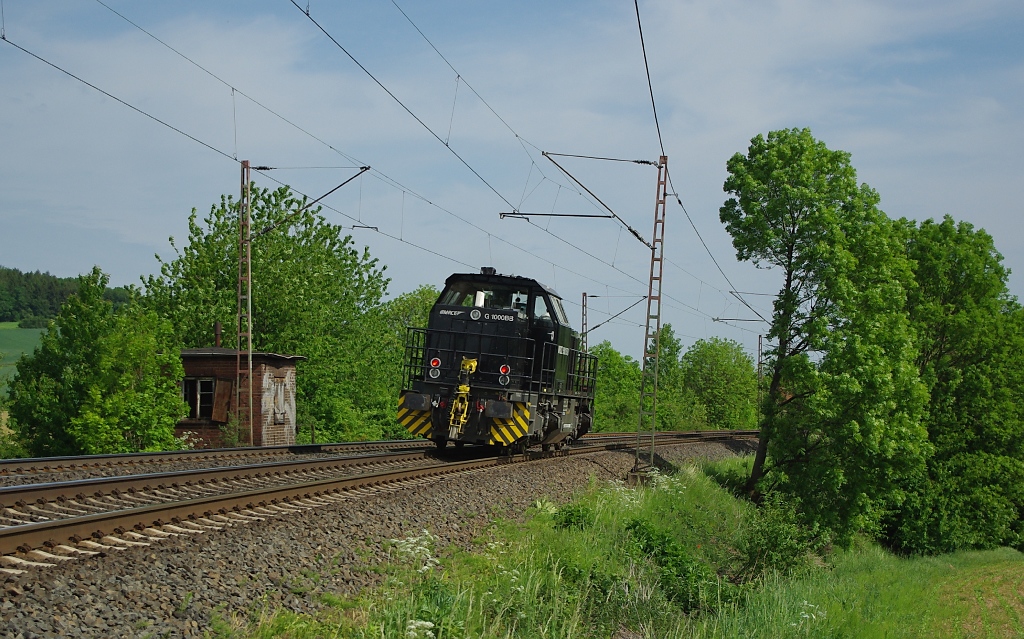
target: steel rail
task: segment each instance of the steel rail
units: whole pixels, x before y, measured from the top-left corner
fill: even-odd
[[[265,457],[327,453],[380,449],[411,449],[430,448],[431,444],[422,440],[380,440],[365,442],[348,442],[258,447],[244,447],[98,455],[44,457],[0,460],[0,476],[66,472],[90,468],[110,468],[153,463],[165,463],[207,459],[211,460],[234,459],[248,457]],[[662,436],[675,436],[683,438],[697,437],[710,432],[757,432],[753,431],[665,431],[658,434]],[[618,433],[589,433],[582,440],[620,436],[625,436]]]
[[[428,444],[420,440],[382,440],[367,442],[351,442],[281,446],[224,448],[99,455],[45,457],[0,460],[0,475],[36,474],[46,472],[67,472],[82,468],[113,467],[149,463],[188,461],[194,459],[225,459],[254,456],[259,457],[327,453],[383,448],[388,449],[423,448]]]
[[[7,554],[91,538],[100,538],[111,533],[162,525],[187,520],[270,505],[285,504],[292,499],[308,499],[323,495],[365,486],[375,486],[500,464],[496,458],[457,463],[440,463],[430,467],[340,478],[334,478],[277,487],[256,489],[224,495],[209,496],[109,512],[97,513],[73,518],[34,523],[0,529],[0,554]]]
[[[114,491],[129,492],[162,488],[168,486],[191,485],[224,480],[238,480],[273,475],[287,475],[296,473],[336,469],[364,465],[401,462],[422,459],[426,454],[425,450],[411,453],[389,453],[305,460],[260,463],[249,465],[144,474],[89,478],[80,480],[0,487],[0,506],[8,507],[19,502],[34,503],[43,503],[81,494],[100,495]]]
[[[441,461],[426,467],[394,470],[353,476],[305,480],[296,475],[297,483],[264,487],[217,495],[211,495],[0,528],[0,555],[29,552],[36,548],[53,547],[132,530],[141,530],[233,512],[249,511],[270,505],[286,505],[293,499],[312,499],[364,487],[376,487],[408,481],[485,468],[520,461],[525,462],[557,456],[574,455],[629,448],[632,442],[630,435],[619,435],[620,441],[609,441],[563,449],[557,453],[530,452],[524,455],[502,455],[467,461]],[[235,478],[241,467],[180,473],[162,473],[131,478],[100,478],[75,482],[61,482],[22,487],[24,491],[4,489],[0,494],[30,496],[35,489],[37,501],[44,494],[53,494],[61,488],[111,486],[118,480],[133,479],[135,484],[120,484],[126,486],[151,485],[156,478],[206,477]],[[670,436],[663,439],[664,443],[694,443],[702,441],[746,439],[756,435],[756,431],[710,431],[685,438]],[[414,454],[373,455],[326,461],[350,465],[399,458],[424,458],[426,453]],[[259,469],[298,467],[303,463],[258,464]],[[287,477],[289,473],[276,472],[273,474]],[[306,467],[315,466],[317,462],[306,462]]]

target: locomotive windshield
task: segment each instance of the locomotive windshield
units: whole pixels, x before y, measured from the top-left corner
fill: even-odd
[[[464,281],[450,284],[444,291],[439,299],[438,303],[442,305],[455,306],[474,306],[483,308],[525,310],[527,306],[529,291],[515,287],[492,284]]]

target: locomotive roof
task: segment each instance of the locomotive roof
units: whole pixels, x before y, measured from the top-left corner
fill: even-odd
[[[448,277],[445,282],[446,286],[454,282],[463,281],[492,284],[516,286],[534,287],[542,289],[551,296],[562,299],[560,295],[553,289],[535,279],[514,275],[489,274],[475,273],[455,273]]]

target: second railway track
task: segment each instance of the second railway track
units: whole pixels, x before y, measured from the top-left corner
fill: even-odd
[[[44,566],[75,557],[151,542],[170,535],[197,534],[235,524],[249,522],[358,497],[365,492],[396,489],[445,475],[474,472],[500,464],[538,459],[547,456],[537,452],[511,457],[506,455],[469,459],[440,459],[423,450],[267,463],[207,469],[98,478],[0,488],[0,571],[16,574],[31,566]],[[659,444],[749,439],[757,435],[751,431],[707,431],[698,433],[668,433],[657,436]],[[560,456],[626,448],[635,444],[636,434],[605,434],[563,451]]]

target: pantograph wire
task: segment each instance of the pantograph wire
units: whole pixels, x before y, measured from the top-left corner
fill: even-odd
[[[428,125],[372,73],[363,65],[329,32],[314,18],[300,7],[295,0],[289,1],[340,50],[355,64],[375,83],[383,90],[404,110],[432,136],[446,148],[472,173],[489,189],[511,208],[515,209],[514,205],[456,151],[449,145]]]
[[[206,74],[280,120],[354,164],[353,169],[367,164],[341,150],[297,123],[272,109],[233,85],[130,19],[112,8],[100,0],[95,1],[120,18]],[[420,194],[403,183],[377,169],[371,169],[371,176],[399,191],[403,192],[448,215],[484,234],[490,236],[490,232],[466,218],[461,216]],[[600,284],[601,282],[544,258],[498,236],[499,241],[541,261],[546,262],[589,281]],[[488,105],[486,106],[514,133],[521,145],[528,145],[541,153],[540,149],[518,134]],[[555,182],[560,188],[565,188],[583,197],[582,193],[576,189]],[[464,83],[486,104],[482,97],[463,79]],[[538,172],[545,175],[538,165]]]

